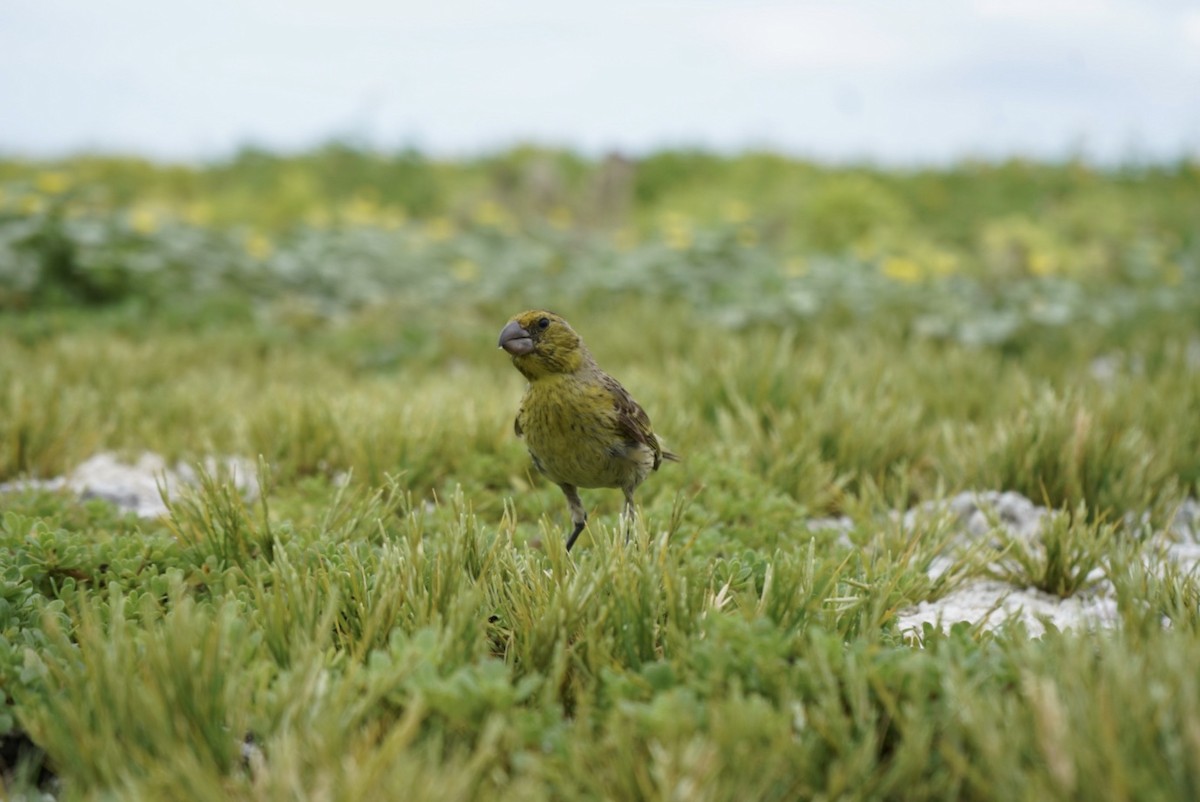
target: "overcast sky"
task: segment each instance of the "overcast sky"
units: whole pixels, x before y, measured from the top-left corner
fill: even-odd
[[[595,153],[616,149],[637,153],[664,146],[693,145],[724,149],[768,147],[822,159],[939,162],[967,156],[1026,155],[1047,158],[1078,154],[1105,161],[1200,155],[1200,2],[1177,0],[931,0],[756,3],[725,1],[580,3],[567,0],[443,0],[423,4],[378,0],[282,0],[0,0],[0,152],[46,156],[85,149],[115,150],[168,158],[220,157],[247,143],[292,150],[344,136],[384,148],[412,145],[437,154],[477,153],[522,141],[571,146]]]

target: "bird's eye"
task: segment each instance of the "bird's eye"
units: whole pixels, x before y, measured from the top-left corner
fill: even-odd
[[[550,324],[549,318],[543,317],[539,319],[537,324],[540,329],[546,329]]]

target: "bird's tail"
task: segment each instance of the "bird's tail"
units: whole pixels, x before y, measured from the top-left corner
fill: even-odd
[[[667,449],[662,439],[656,436],[652,436],[654,441],[655,450],[657,454],[653,467],[656,471],[663,460],[681,462],[681,457],[677,454]]]

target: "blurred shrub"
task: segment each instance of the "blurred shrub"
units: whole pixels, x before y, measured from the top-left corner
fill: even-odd
[[[0,309],[137,303],[143,308],[194,309],[207,302],[242,310],[303,309],[314,324],[344,311],[384,301],[411,305],[415,314],[436,304],[497,304],[527,300],[532,286],[549,303],[585,303],[623,292],[681,302],[728,325],[812,320],[842,323],[876,319],[913,334],[981,344],[1010,344],[1076,322],[1114,331],[1140,316],[1195,315],[1200,281],[1200,172],[1191,163],[1104,172],[1080,164],[1040,165],[1017,161],[908,172],[815,165],[762,152],[729,158],[699,151],[668,151],[633,160],[613,154],[598,162],[564,151],[525,147],[473,160],[440,163],[411,150],[389,155],[338,143],[291,157],[247,148],[225,163],[191,167],[156,165],[133,159],[83,157],[49,165],[0,160]]]
[[[524,145],[474,158],[438,161],[413,149],[383,152],[344,140],[291,156],[248,147],[226,160],[204,165],[163,165],[125,157],[81,156],[46,164],[0,159],[0,184],[34,186],[40,177],[53,176],[68,187],[88,190],[91,201],[110,210],[155,203],[192,222],[277,231],[299,225],[339,223],[348,205],[365,204],[380,217],[463,219],[487,201],[526,224],[570,211],[572,227],[653,229],[667,212],[685,215],[701,227],[727,221],[730,204],[741,204],[750,219],[760,222],[768,245],[836,252],[879,227],[896,227],[951,249],[973,248],[983,228],[998,218],[1024,217],[1050,226],[1074,248],[1093,242],[1111,250],[1113,242],[1150,234],[1184,250],[1200,245],[1194,221],[1200,218],[1200,168],[1194,162],[1102,169],[1079,162],[1043,164],[1020,160],[909,170],[856,166],[824,166],[766,151],[729,156],[693,149],[662,151],[635,158],[615,153],[591,159],[567,150]]]
[[[880,182],[866,175],[850,175],[828,180],[815,191],[803,210],[797,225],[804,233],[803,239],[815,250],[823,252],[841,252],[858,243],[875,231],[904,228],[909,222],[909,212],[904,202]]]

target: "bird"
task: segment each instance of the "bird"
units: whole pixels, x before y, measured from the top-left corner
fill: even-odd
[[[578,492],[579,488],[620,488],[624,493],[626,517],[633,519],[635,490],[664,460],[679,461],[681,457],[661,446],[646,412],[617,380],[601,369],[579,335],[562,316],[546,310],[534,309],[513,316],[501,330],[497,346],[509,354],[515,367],[529,381],[514,422],[514,433],[524,440],[537,470],[560,487],[567,501],[573,526],[565,545],[569,553],[586,524],[587,515]]]

